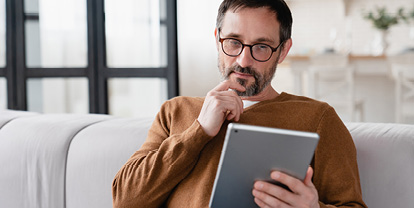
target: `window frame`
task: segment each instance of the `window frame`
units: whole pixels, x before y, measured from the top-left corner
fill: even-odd
[[[65,78],[84,77],[88,79],[89,91],[89,112],[93,113],[108,114],[109,109],[108,92],[108,79],[113,78],[163,78],[167,80],[167,93],[169,99],[179,95],[178,76],[178,57],[177,34],[177,18],[176,11],[177,4],[176,0],[166,0],[167,18],[159,23],[167,26],[167,67],[129,68],[111,68],[106,66],[106,53],[104,0],[86,0],[87,4],[87,14],[88,66],[83,68],[35,68],[26,66],[25,43],[25,20],[39,20],[39,14],[27,13],[24,12],[24,0],[6,0],[6,68],[0,68],[0,77],[5,77],[7,81],[7,90],[8,108],[15,110],[27,110],[27,81],[31,78]]]

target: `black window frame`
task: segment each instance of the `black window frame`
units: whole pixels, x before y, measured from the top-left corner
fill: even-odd
[[[168,99],[172,98],[179,95],[178,63],[177,29],[176,0],[166,0],[167,17],[166,20],[161,20],[161,24],[167,25],[167,67],[137,68],[111,68],[106,65],[106,52],[104,0],[87,0],[87,29],[88,51],[88,66],[83,68],[39,68],[27,67],[26,63],[25,44],[25,20],[39,20],[39,14],[28,14],[24,12],[24,0],[6,0],[6,68],[0,68],[0,77],[5,77],[7,81],[7,89],[8,109],[17,110],[27,110],[27,82],[29,78],[87,78],[89,87],[89,113],[109,114],[108,89],[108,79],[113,78],[165,78],[167,82]]]

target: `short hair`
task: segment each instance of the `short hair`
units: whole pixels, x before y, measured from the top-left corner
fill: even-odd
[[[224,0],[221,4],[219,8],[217,17],[216,24],[217,29],[221,29],[223,21],[225,14],[229,9],[233,9],[233,11],[237,11],[238,9],[249,8],[258,8],[265,7],[276,14],[277,21],[280,23],[280,30],[279,35],[281,43],[291,38],[292,23],[293,21],[291,12],[284,0]]]

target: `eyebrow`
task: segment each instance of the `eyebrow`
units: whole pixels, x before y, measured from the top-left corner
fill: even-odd
[[[263,37],[257,39],[253,42],[258,43],[262,43],[275,44],[275,41],[271,39]],[[242,37],[238,34],[234,33],[231,33],[229,34],[225,37],[239,39]]]

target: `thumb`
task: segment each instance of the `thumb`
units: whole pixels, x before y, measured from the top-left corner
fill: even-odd
[[[310,186],[310,185],[314,183],[312,183],[313,171],[312,167],[309,166],[304,180],[304,184],[308,186]]]

